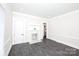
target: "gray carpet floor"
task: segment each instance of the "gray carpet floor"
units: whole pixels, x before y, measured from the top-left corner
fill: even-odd
[[[79,54],[79,50],[68,46],[54,41],[49,39],[45,40],[45,41],[33,44],[24,43],[15,45],[13,45],[9,54],[9,56],[78,56]]]

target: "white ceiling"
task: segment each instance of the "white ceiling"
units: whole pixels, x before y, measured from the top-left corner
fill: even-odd
[[[35,16],[45,17],[48,18],[53,17],[67,13],[72,11],[77,10],[79,9],[79,3],[37,3],[39,4],[35,3],[28,3],[24,4],[20,3],[11,3],[9,4],[11,7],[13,12],[14,11],[15,11],[29,14]]]

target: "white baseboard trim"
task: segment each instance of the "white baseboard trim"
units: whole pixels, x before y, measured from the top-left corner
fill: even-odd
[[[53,34],[51,38],[50,36],[49,39],[53,40],[60,43],[70,46],[74,48],[75,48],[79,49],[79,38],[77,37],[68,36],[58,35],[54,34],[56,35]],[[54,35],[54,36],[53,37],[53,35]]]
[[[13,40],[9,39],[5,42],[4,47],[4,55],[7,56],[8,56],[9,53],[11,49],[12,45],[12,41]]]
[[[38,42],[42,42],[42,40],[35,40],[37,41],[28,42],[31,44],[38,43]]]

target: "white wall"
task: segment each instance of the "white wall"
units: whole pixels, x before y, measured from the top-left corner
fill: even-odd
[[[3,8],[2,11],[0,11],[1,13],[0,14],[1,16],[0,17],[1,17],[0,21],[0,25],[1,23],[2,25],[0,32],[1,30],[0,34],[2,31],[3,35],[3,36],[0,37],[4,38],[0,41],[4,43],[3,44],[1,47],[3,47],[3,52],[2,54],[0,50],[1,55],[8,55],[12,45],[12,22],[11,15],[12,17],[10,7],[6,4],[1,4]],[[3,14],[1,14],[3,12],[5,13]],[[4,15],[5,15],[5,16],[4,17]]]
[[[13,15],[13,44],[16,44],[30,42],[31,43],[40,42],[43,37],[43,22],[45,22],[45,18],[44,20],[43,18],[30,15],[22,13],[16,12],[14,12]],[[36,40],[32,40],[32,37],[31,36],[34,31],[33,29],[34,27],[38,29],[36,31],[38,34],[38,39]]]
[[[3,9],[1,5],[0,6],[0,56],[4,54],[3,45],[4,47],[3,43],[4,39],[4,26],[5,14]]]
[[[79,10],[74,11],[63,15],[62,15],[52,18],[51,18],[47,20],[48,22],[48,38],[51,38],[49,39],[54,40],[61,43],[71,46],[75,48],[78,48],[79,50]]]

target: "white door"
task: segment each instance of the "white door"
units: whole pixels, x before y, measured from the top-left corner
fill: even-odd
[[[18,19],[13,19],[13,41],[14,39],[13,44],[25,43],[23,42],[25,42],[24,37],[24,20],[20,19],[16,18]]]

